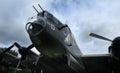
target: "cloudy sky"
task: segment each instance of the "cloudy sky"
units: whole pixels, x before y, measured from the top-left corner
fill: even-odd
[[[102,35],[111,39],[113,39],[117,36],[120,36],[120,0],[0,0],[0,46],[2,47],[6,46],[10,46],[14,41],[18,42],[22,45],[24,46],[28,46],[31,42],[27,33],[25,30],[25,25],[28,19],[29,18],[36,15],[36,13],[34,9],[33,10],[32,5],[35,5],[38,10],[41,11],[37,5],[38,3],[46,10],[50,12],[55,16],[63,23],[67,22],[73,33],[78,45],[84,54],[92,54],[103,53],[107,53],[107,48],[110,44],[111,43],[101,40],[86,36],[89,31],[92,32]]]

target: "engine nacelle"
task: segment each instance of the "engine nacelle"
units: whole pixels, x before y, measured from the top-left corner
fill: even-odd
[[[116,60],[120,60],[120,37],[118,37],[116,38],[112,41],[111,47],[110,45],[109,50],[110,55],[111,53],[112,58]]]

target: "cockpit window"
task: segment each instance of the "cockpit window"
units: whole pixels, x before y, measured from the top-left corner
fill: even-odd
[[[64,42],[67,44],[65,45],[72,46],[72,41],[73,43],[71,32],[69,28],[70,27],[65,27],[60,31],[62,31],[65,37]]]
[[[46,19],[51,23],[55,25],[56,27],[60,27],[64,25],[58,20],[57,19],[57,18],[53,16],[53,15],[48,12],[45,12],[44,17]]]
[[[44,15],[45,17],[52,18],[54,16],[48,12],[45,12]]]

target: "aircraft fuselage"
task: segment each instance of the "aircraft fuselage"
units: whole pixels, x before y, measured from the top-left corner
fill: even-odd
[[[49,59],[53,59],[61,57],[66,56],[67,62],[63,64],[67,64],[67,66],[73,69],[77,72],[84,72],[84,67],[81,60],[80,59],[80,55],[82,55],[82,54],[76,43],[74,38],[69,27],[68,26],[63,24],[53,16],[53,15],[46,11],[42,12],[40,12],[37,16],[36,20],[32,22],[30,22],[26,25],[29,25],[27,30],[32,42],[33,42],[34,45],[37,49],[43,56],[44,57],[48,58]],[[64,59],[61,59],[61,63],[62,61]],[[81,68],[83,69],[78,69]],[[78,58],[79,56],[79,60]],[[59,62],[58,63],[59,65]]]

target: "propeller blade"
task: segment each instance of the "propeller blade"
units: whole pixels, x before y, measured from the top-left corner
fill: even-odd
[[[16,73],[21,63],[21,59],[19,59],[18,63],[15,69],[14,73]]]
[[[9,51],[11,50],[9,49],[13,49],[11,48],[15,46],[13,45],[12,45],[9,47],[4,51],[1,53],[5,53]]]
[[[90,36],[100,39],[112,42],[113,41],[107,38],[94,33],[88,32],[88,36]]]
[[[29,50],[32,49],[34,46],[34,44],[32,44],[25,49]]]

